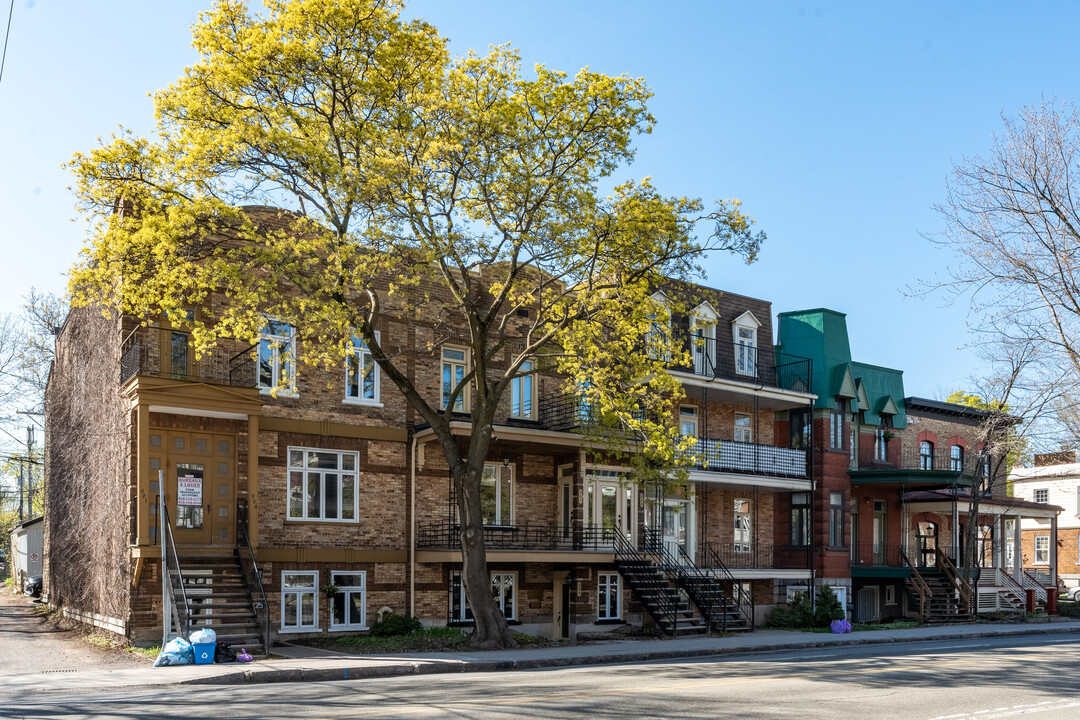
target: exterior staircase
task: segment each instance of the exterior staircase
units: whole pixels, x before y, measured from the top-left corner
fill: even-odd
[[[636,553],[638,557],[617,553],[615,564],[627,585],[652,617],[658,630],[667,635],[692,634],[708,634],[709,625],[685,595],[666,576],[663,570],[648,558]]]
[[[261,625],[253,607],[253,599],[246,582],[240,562],[234,555],[210,558],[194,557],[179,557],[179,563],[192,631],[206,627],[215,630],[218,643],[226,643],[238,650],[244,648],[253,655],[265,655],[266,650],[260,629]]]
[[[969,606],[963,600],[954,582],[945,573],[923,573],[922,576],[931,593],[925,605],[923,622],[927,624],[962,623],[973,623],[974,619]]]

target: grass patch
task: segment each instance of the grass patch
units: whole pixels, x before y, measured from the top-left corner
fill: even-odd
[[[125,652],[142,657],[146,659],[153,660],[157,657],[161,650],[160,646],[142,647],[129,645],[123,648]]]
[[[51,615],[56,609],[45,603],[36,603],[32,609],[32,613],[36,615],[47,616]]]
[[[384,637],[377,637],[369,635],[343,635],[311,639],[298,643],[321,648],[343,652],[366,654],[398,652],[434,652],[452,650],[463,647],[468,641],[468,635],[458,628],[428,628],[407,635]]]

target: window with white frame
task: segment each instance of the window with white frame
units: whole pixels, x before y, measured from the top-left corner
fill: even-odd
[[[698,437],[698,407],[690,405],[682,405],[680,408],[680,434],[685,436]]]
[[[734,439],[736,442],[749,443],[753,443],[753,430],[751,422],[751,417],[749,414],[736,412],[734,415]]]
[[[620,579],[618,573],[599,573],[598,592],[598,620],[612,620],[621,618],[620,603]]]
[[[925,440],[920,442],[920,469],[925,470],[934,470],[934,443]]]
[[[952,445],[950,449],[950,467],[952,471],[958,472],[963,470],[964,460],[964,447],[959,445]]]
[[[366,619],[366,572],[331,571],[331,584],[337,587],[331,601],[331,630],[367,630]]]
[[[283,571],[281,575],[281,632],[315,631],[319,629],[318,622],[318,571]]]
[[[846,400],[837,397],[834,407],[830,411],[830,449],[843,450],[844,436],[843,430],[846,411]]]
[[[1046,535],[1038,535],[1034,537],[1034,564],[1048,564],[1050,551],[1050,537]]]
[[[1039,503],[1048,503],[1048,489],[1034,489],[1033,494],[1034,502]]]
[[[258,348],[258,381],[260,390],[267,392],[278,390],[291,394],[296,392],[295,360],[296,356],[296,332],[294,327],[286,323],[273,319],[268,319],[261,333]]]
[[[483,521],[485,525],[512,525],[512,485],[513,469],[511,465],[486,464],[481,479],[480,498]]]
[[[380,370],[363,338],[354,335],[351,340],[350,351],[346,359],[346,386],[345,401],[360,404],[378,404],[380,396]],[[376,331],[375,336],[376,341],[380,341],[380,333]]]
[[[446,410],[451,401],[453,391],[460,386],[466,373],[468,354],[467,349],[451,347],[443,347],[442,355],[441,407]],[[468,387],[461,387],[454,401],[452,412],[466,412],[468,407]]]
[[[663,293],[657,292],[652,295],[651,300],[656,304],[656,311],[650,314],[650,326],[645,336],[646,352],[651,359],[658,360],[669,360],[669,346],[671,331],[670,317],[668,310],[668,302]]]
[[[843,533],[844,497],[842,492],[830,492],[830,513],[829,517],[830,529],[830,547],[839,548],[844,546],[843,539]]]
[[[516,573],[502,573],[494,572],[490,574],[492,596],[507,621],[516,620]],[[452,572],[450,579],[450,622],[472,622],[473,614],[469,604],[460,572]]]
[[[887,461],[887,442],[885,434],[887,430],[883,427],[876,427],[874,435],[874,459],[877,461]]]
[[[738,375],[756,376],[757,372],[756,343],[756,328],[743,326],[736,326],[735,341],[736,371]]]
[[[518,371],[518,375],[511,380],[511,416],[516,418],[531,419],[536,419],[536,384],[533,372],[533,361],[524,361]]]
[[[356,522],[358,517],[357,470],[358,453],[350,451],[339,451],[311,448],[289,447],[288,452],[288,520]]]
[[[752,536],[751,515],[751,501],[747,499],[734,499],[734,532],[734,553],[749,553],[751,549]]]

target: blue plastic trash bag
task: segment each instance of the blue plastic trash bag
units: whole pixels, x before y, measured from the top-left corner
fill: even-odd
[[[216,634],[214,630],[209,628],[204,628],[192,632],[190,636],[190,642],[193,644],[207,644],[216,642]]]
[[[840,620],[835,620],[831,622],[830,626],[832,634],[842,634],[851,632],[851,625],[849,621],[845,619]]]
[[[175,638],[167,643],[157,658],[154,663],[154,667],[179,665],[194,664],[194,653],[191,644],[181,638]]]

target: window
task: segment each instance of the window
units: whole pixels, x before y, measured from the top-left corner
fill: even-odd
[[[791,498],[791,546],[808,546],[810,542],[810,516],[809,493],[792,493]]]
[[[318,571],[282,571],[281,608],[281,632],[293,632],[318,630]]]
[[[874,442],[874,461],[887,462],[887,442],[885,434],[887,430],[883,427],[879,427],[875,429]]]
[[[646,353],[650,359],[666,361],[670,359],[669,344],[669,339],[671,332],[667,298],[660,292],[652,294],[651,299],[656,305],[657,311],[650,314],[650,326],[645,336]]]
[[[1034,489],[1034,502],[1039,503],[1048,503],[1048,489]]]
[[[463,349],[450,347],[444,347],[442,351],[442,392],[441,407],[446,410],[450,403],[451,397],[455,389],[461,385],[466,371],[467,359],[467,351]],[[468,404],[467,399],[467,387],[461,387],[453,403],[453,412],[466,412]]]
[[[950,449],[950,468],[952,471],[959,472],[963,470],[964,460],[964,448],[959,445],[953,445]]]
[[[836,548],[840,548],[844,546],[843,537],[843,505],[844,501],[842,492],[830,492],[830,546]]]
[[[739,553],[749,553],[751,549],[752,534],[751,525],[751,501],[747,499],[734,499],[734,552]]]
[[[354,452],[289,447],[288,520],[306,520],[356,522],[358,517],[358,496],[356,491],[358,454]]]
[[[897,605],[896,596],[896,586],[892,585],[886,585],[885,588],[885,601],[884,601],[886,605]]]
[[[749,443],[753,443],[753,435],[750,415],[743,413],[734,413],[734,439],[736,442]]]
[[[687,436],[698,437],[698,410],[696,406],[685,406],[680,406],[680,435]]]
[[[799,449],[806,450],[810,447],[811,435],[811,414],[809,410],[791,410],[789,413],[789,446],[794,449]]]
[[[295,327],[271,318],[262,329],[258,349],[259,371],[259,389],[267,392],[280,389],[287,393],[292,394],[296,392],[295,364],[296,348]]]
[[[857,442],[858,434],[854,421],[849,430],[849,468],[853,469],[857,468],[858,456],[858,446]]]
[[[511,380],[511,416],[524,419],[536,419],[536,411],[535,378],[533,374],[533,361],[525,361],[520,367],[517,376]]]
[[[1049,564],[1050,546],[1049,547],[1050,537],[1046,535],[1034,536],[1034,564]]]
[[[934,470],[934,443],[927,441],[920,441],[920,470]]]
[[[491,575],[491,589],[492,595],[507,621],[516,620],[515,595],[516,573],[493,573]],[[460,572],[452,572],[450,580],[450,621],[460,623],[473,621],[473,615],[469,605]]]
[[[621,618],[620,605],[620,581],[618,573],[599,573],[598,596],[598,620],[612,620]]]
[[[331,630],[362,630],[367,629],[366,620],[366,572],[344,572],[332,571],[331,576],[331,583],[338,588],[331,601]]]
[[[844,434],[843,429],[844,425],[845,409],[846,401],[842,399],[837,399],[834,407],[830,412],[830,449],[843,450]]]
[[[756,328],[736,326],[735,339],[736,371],[737,375],[756,376],[757,372],[756,347]]]
[[[350,352],[346,359],[346,402],[352,402],[360,404],[378,404],[380,395],[380,370],[365,342],[360,336],[352,336]],[[376,341],[380,341],[380,332],[375,332]]]
[[[480,498],[484,525],[510,525],[512,521],[512,467],[493,464],[487,464],[484,469],[481,481]]]

